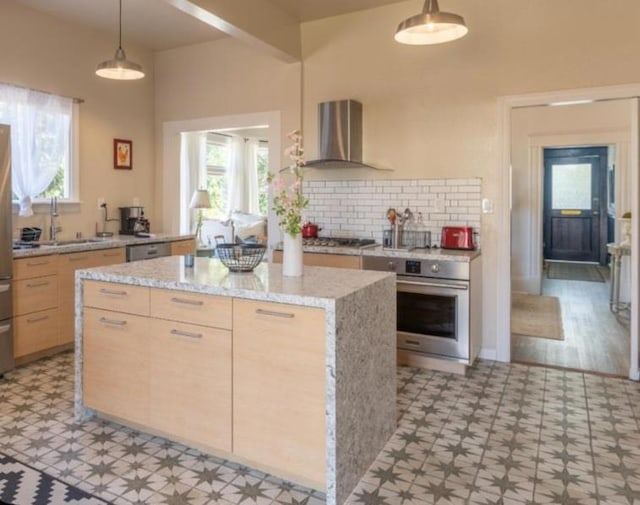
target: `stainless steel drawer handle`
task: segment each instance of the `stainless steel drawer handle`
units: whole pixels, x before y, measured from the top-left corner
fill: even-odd
[[[33,323],[43,321],[49,319],[49,317],[50,316],[46,315],[38,317],[30,318],[27,319],[28,324],[29,323]]]
[[[413,340],[405,340],[404,343],[408,345],[419,346],[420,346],[420,342]]]
[[[50,284],[50,282],[48,281],[41,281],[39,282],[27,283],[27,287],[29,288],[33,288],[45,286]]]
[[[9,331],[11,327],[8,323],[7,325],[0,326],[0,334],[3,333],[5,333]]]
[[[195,339],[201,339],[204,335],[200,333],[194,333],[173,329],[170,332],[172,336],[173,335],[187,337]]]
[[[104,324],[118,326],[124,326],[128,323],[127,322],[126,320],[116,320],[103,317],[102,316],[99,320],[99,321]]]
[[[113,257],[120,256],[121,253],[119,252],[115,252],[117,253],[103,253],[103,257]]]
[[[40,266],[49,264],[49,262],[47,259],[46,261],[36,262],[27,262],[27,265],[30,266]]]
[[[122,290],[120,291],[112,290],[104,288],[100,288],[100,293],[108,295],[119,296],[125,296],[128,294],[127,291]]]
[[[89,259],[89,257],[87,256],[81,256],[83,257],[78,257],[70,258],[70,260],[71,262],[82,261]]]
[[[294,318],[296,314],[268,310],[260,309],[256,309],[256,314],[263,315],[278,317],[287,318]]]
[[[0,293],[1,293],[9,291],[10,287],[10,285],[8,284],[4,285],[0,285]]]
[[[183,304],[200,306],[204,305],[204,302],[200,300],[191,300],[174,297],[170,299],[172,302],[177,303]]]

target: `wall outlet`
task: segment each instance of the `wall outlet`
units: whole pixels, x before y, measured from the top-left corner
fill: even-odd
[[[494,204],[492,200],[488,198],[484,198],[483,197],[481,206],[482,208],[482,212],[485,214],[493,214],[494,210]]]

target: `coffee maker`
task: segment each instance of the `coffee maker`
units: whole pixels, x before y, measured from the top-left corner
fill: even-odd
[[[144,208],[140,206],[133,206],[129,207],[119,207],[120,213],[120,229],[119,233],[123,235],[135,235],[139,233],[149,233],[150,229],[150,223],[144,216]]]

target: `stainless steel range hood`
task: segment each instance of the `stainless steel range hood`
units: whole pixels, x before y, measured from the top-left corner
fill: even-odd
[[[318,159],[306,162],[305,166],[319,168],[376,168],[362,162],[362,103],[349,99],[339,101],[323,102],[318,105]]]

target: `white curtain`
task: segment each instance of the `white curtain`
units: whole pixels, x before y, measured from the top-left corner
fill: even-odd
[[[235,136],[231,138],[230,153],[230,161],[227,174],[228,179],[227,219],[231,216],[232,212],[237,211],[252,214],[259,214],[258,179],[256,158],[258,146],[258,141],[254,139],[245,139]]]
[[[11,125],[12,173],[12,190],[18,196],[20,205],[19,216],[33,216],[32,199],[45,191],[53,180],[60,166],[68,173],[69,161],[69,144],[73,103],[71,99],[8,85],[0,85],[0,122]]]
[[[181,211],[180,228],[182,233],[190,233],[193,229],[193,225],[191,221],[191,212],[189,208],[190,201],[195,190],[199,188],[199,182],[203,180],[202,185],[206,184],[206,132],[183,132],[181,135],[181,166],[180,170],[181,178],[181,190],[180,207]]]

